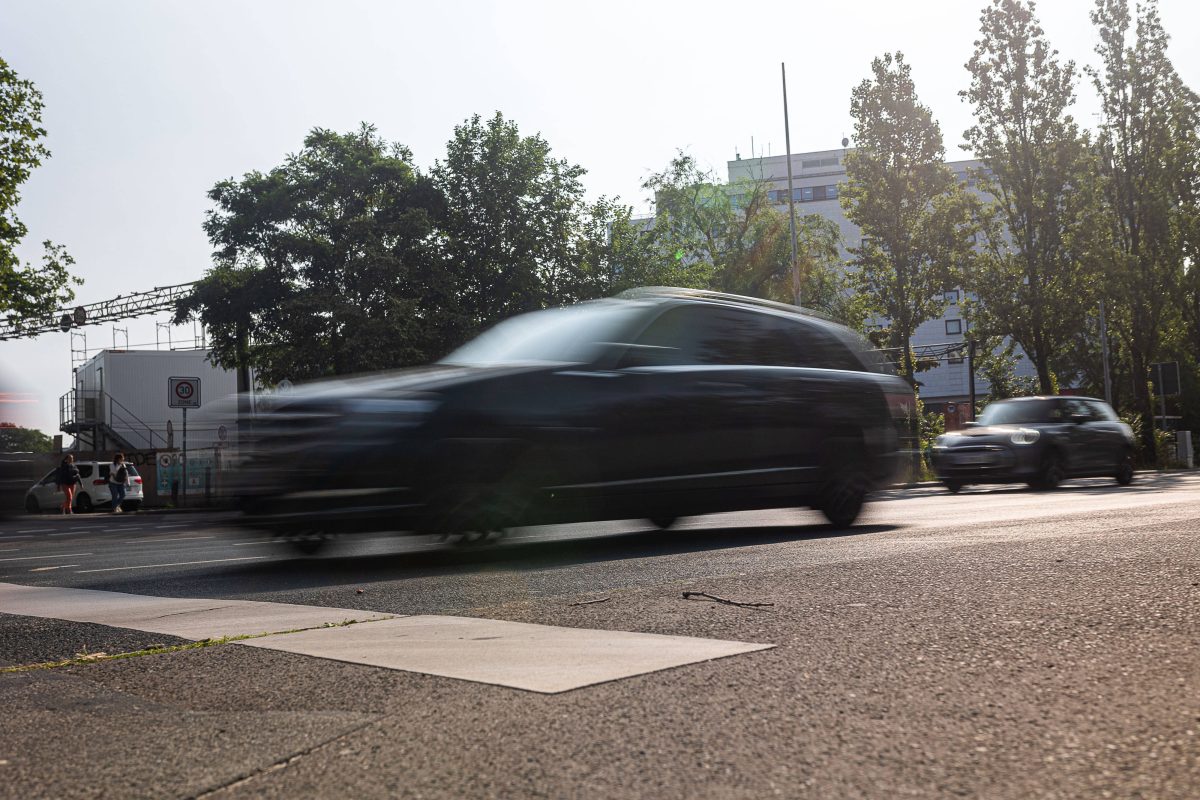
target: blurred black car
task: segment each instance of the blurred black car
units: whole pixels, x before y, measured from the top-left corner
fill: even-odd
[[[282,399],[273,411],[256,419],[254,453],[242,472],[240,494],[246,525],[272,528],[311,550],[327,532],[375,529],[449,533],[491,532],[523,524],[645,517],[664,529],[680,516],[744,509],[813,505],[838,527],[853,524],[870,489],[889,479],[898,461],[898,432],[914,404],[909,386],[877,362],[862,340],[846,329],[792,307],[734,296],[684,290],[637,290],[617,298],[522,315],[501,323],[433,366],[365,378],[311,384]]]
[[[988,405],[975,423],[962,430],[945,434],[937,439],[932,452],[933,465],[938,477],[950,491],[957,492],[967,484],[1026,482],[1033,488],[1054,489],[1063,479],[1078,477],[1113,477],[1120,485],[1128,485],[1133,479],[1133,433],[1106,402],[1092,398],[1055,396],[1020,398],[995,402]]]

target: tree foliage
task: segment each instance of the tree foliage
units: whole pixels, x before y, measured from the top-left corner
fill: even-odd
[[[80,282],[71,276],[69,269],[74,262],[62,247],[45,240],[41,266],[20,263],[15,250],[27,233],[27,229],[15,213],[20,200],[20,188],[50,153],[41,140],[47,135],[42,123],[43,100],[40,92],[31,81],[22,79],[0,58],[0,313],[11,313],[19,317],[44,315],[75,298],[70,285]]]
[[[9,453],[27,452],[36,453],[49,453],[53,447],[53,441],[51,437],[39,430],[20,427],[12,424],[0,423],[0,452]]]
[[[912,382],[916,368],[908,343],[920,323],[939,316],[945,311],[944,290],[955,283],[963,262],[970,258],[970,199],[946,166],[941,132],[929,109],[919,102],[909,66],[900,52],[874,59],[871,77],[852,90],[851,113],[855,121],[855,149],[846,155],[847,183],[840,196],[847,215],[862,231],[862,244],[851,249],[854,281],[873,313],[888,319],[888,347],[902,349],[901,373]]]
[[[1153,445],[1153,408],[1148,386],[1149,366],[1178,329],[1180,316],[1191,310],[1177,301],[1196,289],[1194,276],[1185,268],[1187,259],[1197,251],[1198,128],[1200,120],[1198,97],[1181,81],[1167,54],[1168,37],[1161,24],[1155,0],[1138,4],[1135,19],[1126,0],[1098,0],[1092,18],[1100,36],[1100,68],[1090,71],[1102,101],[1103,121],[1098,144],[1105,188],[1106,279],[1112,301],[1115,329],[1129,356],[1137,412],[1142,415],[1145,445]]]
[[[208,194],[217,206],[208,215],[204,228],[214,246],[216,264],[177,311],[178,320],[197,312],[212,332],[214,359],[225,366],[252,364],[266,384],[285,378],[299,380],[424,362],[444,348],[446,325],[458,303],[435,258],[435,221],[441,210],[440,198],[428,180],[418,174],[405,147],[383,141],[371,126],[346,135],[316,128],[305,139],[304,148],[267,173],[257,172],[218,183]]]
[[[972,81],[962,96],[973,105],[976,121],[964,137],[987,167],[976,176],[981,188],[992,196],[983,209],[982,246],[964,285],[978,300],[969,305],[969,317],[982,335],[1009,337],[1020,346],[1035,368],[1042,392],[1052,392],[1057,357],[1064,353],[1071,336],[1082,327],[1096,296],[1096,268],[1092,252],[1096,204],[1095,171],[1087,140],[1070,114],[1078,72],[1072,61],[1060,61],[1034,16],[1034,4],[1016,0],[993,0],[981,15],[981,36],[967,65]]]
[[[659,285],[704,288],[791,303],[794,297],[789,220],[771,203],[769,182],[759,177],[724,184],[714,172],[699,167],[694,157],[681,151],[663,171],[651,175],[642,185],[655,199],[656,216],[646,241],[660,254],[654,263],[675,262]],[[797,258],[803,304],[858,327],[864,315],[847,291],[840,251],[841,235],[835,223],[818,215],[805,215],[796,220]]]

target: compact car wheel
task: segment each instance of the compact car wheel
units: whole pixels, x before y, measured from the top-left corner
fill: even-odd
[[[960,492],[965,485],[959,481],[944,481],[943,484],[946,489],[950,492],[956,494]]]
[[[36,514],[40,513],[40,506],[36,498],[31,494],[26,497],[24,506],[27,513],[32,514]]]
[[[1064,477],[1064,472],[1061,459],[1058,454],[1049,450],[1043,458],[1041,466],[1035,480],[1030,484],[1033,488],[1043,490],[1052,490],[1058,487]]]
[[[670,515],[661,515],[657,516],[649,517],[649,521],[660,530],[664,530],[668,529],[677,521],[678,517]]]
[[[1132,483],[1134,475],[1134,471],[1131,452],[1126,451],[1122,456],[1115,472],[1114,477],[1117,483],[1122,486],[1127,486]]]
[[[80,494],[76,500],[75,506],[80,513],[89,513],[93,511],[93,504],[92,500],[88,494]]]

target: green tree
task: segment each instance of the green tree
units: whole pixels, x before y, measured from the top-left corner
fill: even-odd
[[[846,155],[847,183],[840,195],[846,214],[862,231],[862,244],[852,249],[853,280],[873,313],[887,318],[887,346],[901,351],[900,372],[912,383],[917,369],[908,343],[920,323],[940,316],[945,310],[944,290],[954,284],[962,263],[970,258],[970,199],[946,166],[941,132],[929,109],[919,102],[909,67],[901,52],[874,59],[871,77],[852,90],[851,113],[855,121],[855,148]]]
[[[628,210],[607,198],[588,204],[581,179],[586,172],[582,167],[554,157],[550,146],[540,135],[522,136],[517,125],[498,112],[487,121],[476,115],[455,128],[444,159],[432,169],[432,181],[442,196],[446,212],[439,231],[445,267],[452,279],[469,333],[514,314],[595,297],[614,284],[619,267],[615,259],[640,255],[631,245]],[[615,245],[609,229],[616,230]]]
[[[1091,19],[1100,33],[1101,68],[1091,71],[1104,110],[1098,147],[1106,188],[1108,258],[1106,276],[1112,296],[1116,329],[1128,352],[1133,381],[1135,408],[1142,418],[1143,445],[1153,447],[1153,407],[1148,384],[1150,364],[1161,355],[1167,338],[1178,330],[1179,297],[1194,280],[1185,270],[1186,257],[1195,252],[1196,215],[1198,98],[1179,78],[1167,53],[1168,36],[1163,29],[1155,0],[1140,3],[1134,20],[1126,0],[1098,0]]]
[[[41,141],[47,135],[42,123],[43,100],[40,92],[31,81],[22,79],[0,58],[0,313],[9,313],[21,317],[46,315],[75,298],[70,285],[81,282],[70,275],[70,267],[74,262],[62,247],[46,241],[41,266],[22,264],[14,251],[28,231],[16,214],[21,186],[50,153]]]
[[[0,452],[12,453],[17,452],[26,452],[43,453],[50,452],[53,446],[52,438],[39,430],[19,427],[11,423],[0,422]]]
[[[428,179],[416,172],[408,148],[383,141],[367,124],[347,135],[316,128],[306,137],[303,149],[269,172],[250,172],[240,180],[222,180],[209,193],[217,208],[209,212],[204,228],[215,249],[215,265],[177,310],[177,320],[197,314],[212,331],[214,360],[225,366],[253,366],[266,384],[285,378],[299,380],[423,363],[447,350],[460,334],[454,287],[447,280],[435,251],[435,223],[441,211],[440,198]]]
[[[981,36],[967,68],[971,74],[970,87],[960,94],[974,106],[976,124],[965,132],[966,141],[986,166],[977,176],[979,187],[993,198],[983,207],[982,245],[964,284],[977,300],[968,305],[969,317],[982,336],[1010,337],[1022,348],[1036,370],[1041,392],[1053,391],[1056,359],[1063,355],[1072,335],[1082,327],[1097,298],[1095,258],[1089,251],[1095,232],[1097,192],[1088,142],[1071,115],[1077,71],[1073,62],[1062,62],[1050,46],[1034,14],[1034,3],[1017,0],[993,0],[981,15]]]
[[[658,251],[678,265],[668,284],[690,288],[704,288],[791,303],[794,297],[789,221],[770,201],[770,183],[761,179],[746,179],[724,185],[712,171],[701,168],[691,155],[680,152],[663,171],[652,175],[642,186],[653,194],[657,214],[649,238]],[[815,214],[797,219],[797,259],[804,305],[859,327],[862,316],[847,288],[839,247],[841,240],[837,225]]]

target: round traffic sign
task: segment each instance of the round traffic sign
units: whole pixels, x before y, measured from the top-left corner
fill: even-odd
[[[951,414],[956,413],[957,408],[955,403],[947,403],[946,408],[946,413]]]
[[[218,439],[221,441],[225,441],[227,438],[228,432],[227,428],[224,424],[218,425],[217,431]]]
[[[164,468],[168,468],[171,463],[171,455],[163,453],[159,455],[158,462],[160,467]]]
[[[186,400],[192,397],[195,391],[195,387],[191,382],[185,381],[178,381],[175,386],[175,394],[181,399]]]

